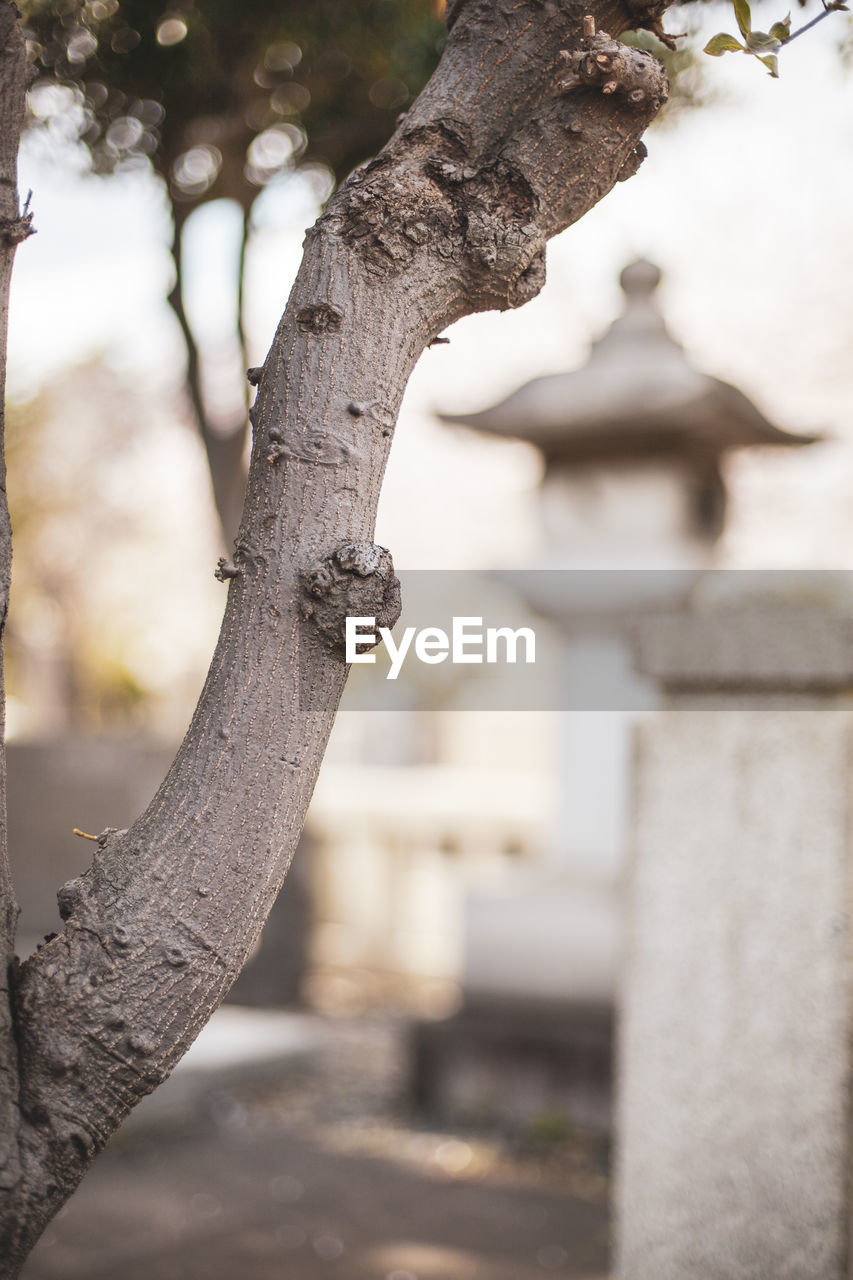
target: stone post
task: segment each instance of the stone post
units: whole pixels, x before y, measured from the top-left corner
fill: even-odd
[[[639,730],[636,752],[634,846],[618,1060],[617,1274],[620,1280],[838,1280],[849,1276],[851,1043],[851,782],[853,778],[853,628],[847,618],[801,610],[661,620],[643,632],[639,666],[659,682],[669,706]]]

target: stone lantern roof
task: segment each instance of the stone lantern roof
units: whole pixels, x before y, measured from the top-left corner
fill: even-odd
[[[445,422],[463,425],[495,436],[526,440],[542,450],[547,464],[663,459],[715,463],[727,451],[755,445],[793,446],[814,443],[821,436],[786,432],[772,424],[740,390],[696,369],[669,334],[654,297],[661,275],[659,267],[640,259],[624,269],[619,279],[625,296],[625,309],[604,337],[594,344],[588,362],[580,370],[533,379],[496,405],[476,414],[440,415]]]

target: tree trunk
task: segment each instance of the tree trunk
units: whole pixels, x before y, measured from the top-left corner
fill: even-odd
[[[183,206],[172,202],[173,228],[172,254],[175,267],[175,283],[167,299],[180,326],[187,352],[186,384],[192,410],[205,450],[211,482],[213,498],[225,549],[232,548],[245,496],[246,482],[244,459],[247,430],[245,417],[237,422],[231,430],[223,432],[215,429],[209,419],[202,389],[201,355],[185,309],[183,294],[183,233],[188,216],[199,206]],[[242,207],[243,224],[239,258],[235,317],[237,342],[245,363],[246,345],[242,312],[248,212]]]
[[[19,1070],[20,1106],[0,1198],[0,1275],[13,1278],[35,1240],[130,1108],[167,1076],[229,988],[256,939],[292,857],[346,676],[342,642],[344,614],[374,615],[389,625],[398,610],[390,556],[371,543],[382,478],[406,381],[422,350],[448,323],[472,311],[521,305],[543,284],[546,239],[585,213],[616,181],[637,168],[639,137],[667,93],[658,62],[594,33],[585,9],[559,0],[458,0],[448,13],[449,41],[434,77],[379,157],[345,183],[307,238],[305,257],[262,373],[252,419],[254,442],[247,496],[233,561],[219,563],[229,594],[221,635],[194,718],[173,765],[149,808],[128,831],[102,833],[91,869],[59,891],[65,930],[12,972],[13,1031],[0,1047],[7,1085]],[[656,15],[628,13],[609,0],[590,6],[600,25],[613,36]]]

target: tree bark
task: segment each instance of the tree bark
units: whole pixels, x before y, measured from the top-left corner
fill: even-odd
[[[184,306],[183,289],[183,236],[185,224],[189,216],[199,205],[182,206],[172,202],[173,230],[172,254],[175,267],[175,283],[167,299],[180,326],[187,352],[186,384],[192,410],[205,450],[211,482],[214,504],[219,521],[223,544],[228,550],[232,547],[240,519],[246,488],[244,457],[248,424],[243,418],[228,432],[215,430],[210,422],[203,396],[201,374],[201,355]],[[243,220],[238,272],[236,312],[236,338],[245,363],[246,345],[242,314],[243,300],[243,285],[248,213],[241,205]]]
[[[422,350],[448,323],[472,311],[521,305],[542,288],[546,239],[580,217],[618,180],[637,169],[639,137],[667,93],[658,62],[590,31],[589,12],[611,36],[660,15],[602,0],[586,8],[570,0],[459,0],[449,9],[447,46],[436,74],[379,157],[345,183],[307,238],[305,256],[265,365],[251,416],[254,438],[248,491],[233,561],[219,563],[229,594],[222,630],[203,692],[184,743],[150,807],[128,831],[102,833],[91,869],[58,893],[65,930],[12,972],[13,1033],[0,1048],[10,1081],[17,1063],[20,1095],[10,1176],[0,1188],[0,1275],[13,1278],[35,1240],[130,1108],[167,1076],[229,988],[256,939],[292,857],[346,677],[341,639],[346,612],[394,620],[398,607],[389,554],[371,545],[380,486],[406,381]]]

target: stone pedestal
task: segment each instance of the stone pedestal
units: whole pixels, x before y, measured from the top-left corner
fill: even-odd
[[[415,1022],[412,1031],[412,1099],[427,1121],[454,1125],[496,1127],[522,1134],[527,1139],[564,1136],[576,1128],[600,1135],[609,1133],[611,1122],[613,1027],[613,1005],[593,1002],[502,997],[470,997],[459,1014],[447,1020]]]
[[[853,647],[849,622],[838,619],[766,614],[746,619],[686,619],[647,635],[642,661],[669,693],[671,710],[657,714],[638,734],[635,841],[618,1059],[617,1274],[622,1280],[838,1280],[848,1276],[851,1151],[851,763],[853,759],[853,711],[845,694],[853,685]]]

